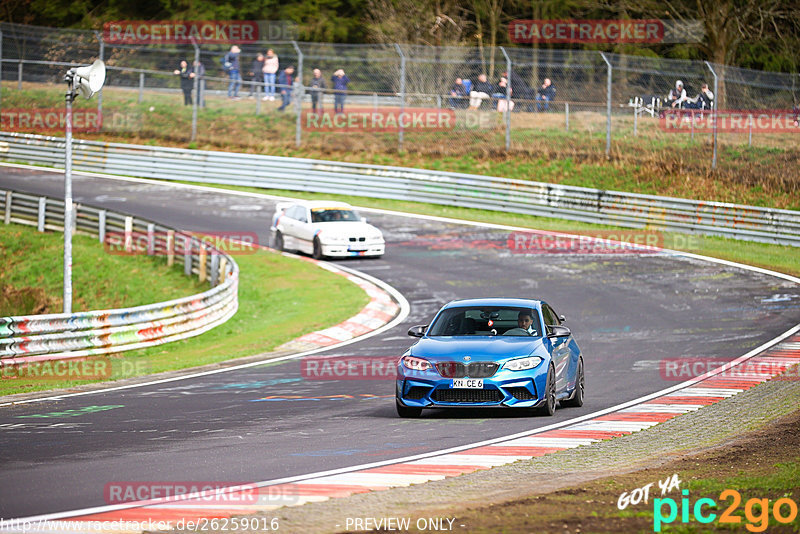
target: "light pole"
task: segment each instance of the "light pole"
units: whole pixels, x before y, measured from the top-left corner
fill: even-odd
[[[63,313],[71,313],[72,309],[72,242],[71,244],[73,218],[71,169],[72,165],[72,103],[78,91],[87,99],[102,88],[105,78],[105,64],[100,60],[96,60],[92,65],[70,69],[64,77],[68,87],[65,97],[66,105],[65,130],[65,187],[64,210],[64,268],[63,291]]]

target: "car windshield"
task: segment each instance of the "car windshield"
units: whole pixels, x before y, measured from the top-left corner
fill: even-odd
[[[540,325],[539,314],[535,309],[519,307],[453,307],[442,311],[427,331],[427,336],[494,336],[498,335],[513,336],[541,336],[539,331]]]
[[[312,223],[323,222],[354,221],[359,221],[360,219],[354,210],[338,208],[311,208]]]

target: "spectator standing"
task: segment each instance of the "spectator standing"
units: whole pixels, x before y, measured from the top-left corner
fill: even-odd
[[[549,111],[549,103],[555,99],[556,90],[549,78],[545,78],[541,87],[537,92],[536,101],[537,99],[537,111]]]
[[[456,78],[456,79],[450,90],[449,107],[452,109],[462,109],[466,107],[468,94],[465,86],[461,78]]]
[[[180,84],[184,97],[184,105],[192,105],[192,93],[194,82],[195,74],[189,66],[188,62],[186,60],[182,60],[178,69],[174,69],[174,74],[181,76]]]
[[[265,95],[262,100],[267,100],[274,101],[276,91],[275,86],[277,74],[279,67],[279,61],[278,57],[272,49],[268,48],[263,67],[263,74],[265,86]]]
[[[237,45],[233,45],[228,53],[226,53],[223,59],[223,66],[229,77],[229,84],[227,93],[228,98],[239,99],[238,93],[241,83],[241,75],[239,58],[241,50]]]
[[[325,81],[322,77],[321,69],[315,68],[313,71],[313,77],[310,82],[310,90],[312,105],[312,109],[314,113],[323,113],[323,103],[322,99],[326,85]]]
[[[332,77],[332,87],[334,94],[335,113],[344,113],[344,105],[346,96],[346,92],[348,89],[349,78],[345,74],[344,69],[337,69]]]
[[[251,68],[248,73],[250,80],[252,83],[249,87],[249,97],[253,97],[257,92],[256,88],[263,83],[263,68],[265,59],[263,53],[258,53],[256,57],[251,64]]]
[[[205,97],[204,93],[205,89],[205,68],[203,64],[198,60],[193,62],[192,68],[192,72],[197,79],[198,77],[198,105],[201,107],[205,107]]]
[[[682,107],[683,103],[688,100],[687,94],[684,88],[684,84],[681,80],[677,80],[674,88],[671,89],[668,96],[668,100],[672,108],[678,108]]]
[[[289,66],[280,73],[278,77],[277,82],[282,100],[282,104],[278,109],[278,111],[282,111],[290,104],[291,100],[293,87],[292,86],[294,79],[293,75],[294,73],[294,66]]]
[[[470,93],[470,109],[478,110],[481,105],[483,100],[489,99],[494,90],[493,86],[488,82],[486,74],[479,74],[477,83],[475,82]]]

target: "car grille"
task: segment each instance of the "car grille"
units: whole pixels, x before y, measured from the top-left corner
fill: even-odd
[[[518,400],[535,400],[537,397],[526,388],[524,387],[508,387],[504,389],[506,389],[512,396]]]
[[[441,362],[436,364],[436,368],[440,375],[446,378],[461,378],[465,377],[476,378],[485,378],[493,376],[499,367],[497,363],[491,362],[474,362],[469,364],[465,364],[458,362]]]
[[[419,400],[423,398],[427,393],[431,389],[427,387],[417,386],[412,386],[404,396],[406,398],[412,400]]]
[[[433,392],[432,399],[436,402],[464,403],[499,402],[504,398],[498,389],[457,389],[438,389]]]

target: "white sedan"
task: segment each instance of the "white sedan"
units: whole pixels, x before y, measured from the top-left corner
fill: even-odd
[[[279,202],[270,227],[273,238],[274,249],[283,250],[293,250],[307,253],[318,259],[329,257],[350,257],[355,256],[376,257],[383,256],[385,249],[385,243],[381,230],[369,224],[346,203],[326,201]]]

